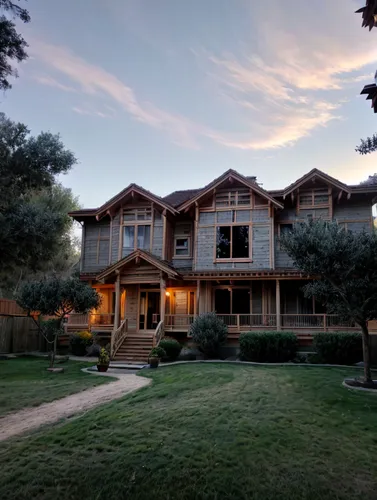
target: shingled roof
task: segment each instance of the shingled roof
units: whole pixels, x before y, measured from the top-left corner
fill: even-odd
[[[197,194],[200,190],[201,189],[190,189],[188,190],[181,190],[175,191],[164,197],[163,200],[171,205],[176,208],[177,207]]]

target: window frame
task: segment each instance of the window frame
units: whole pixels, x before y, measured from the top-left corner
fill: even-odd
[[[121,239],[120,256],[121,259],[125,248],[130,248],[124,246],[124,239],[125,227],[134,227],[134,246],[132,251],[141,250],[152,252],[153,240],[154,212],[153,207],[139,207],[135,208],[124,208],[122,211],[122,221],[121,225],[122,231]],[[149,247],[145,248],[138,248],[138,230],[139,226],[150,226],[150,238]],[[135,217],[134,220],[124,220],[125,214],[128,213],[134,213]],[[137,217],[142,214],[147,217],[141,220]],[[148,216],[150,213],[150,219]]]
[[[219,263],[240,262],[252,262],[252,223],[248,222],[249,223],[217,223],[217,221],[215,225],[214,244],[214,263],[219,262]],[[248,257],[242,257],[238,258],[236,257],[232,257],[233,243],[233,227],[237,227],[235,226],[248,227],[248,233],[249,253]],[[230,258],[225,258],[217,257],[217,235],[219,227],[227,227],[231,228],[230,235],[231,235],[230,244]]]
[[[185,235],[181,234],[183,235],[175,235],[174,238],[174,253],[173,258],[176,259],[190,259],[192,255],[191,248],[191,235]],[[177,242],[177,240],[184,240],[185,238],[188,242],[186,247],[181,247],[183,246],[178,247]],[[181,254],[177,254],[177,250],[185,249],[187,248],[188,253],[185,255]]]
[[[109,228],[108,236],[102,236],[102,229],[105,229],[99,226],[98,231],[96,251],[96,264],[99,265],[100,251],[100,242],[103,241],[109,241],[109,246],[110,244],[110,233],[111,229]]]
[[[326,208],[331,206],[331,199],[332,193],[330,188],[327,188],[327,202],[316,204],[315,201],[316,193],[318,196],[325,195],[326,188],[312,188],[314,189],[304,190],[299,192],[297,197],[298,205],[299,210]],[[311,204],[302,204],[300,201],[301,196],[311,196]]]
[[[281,237],[281,226],[285,226],[289,225],[292,226],[292,230],[295,224],[296,223],[301,221],[285,221],[283,222],[279,222],[278,225],[278,247],[280,251],[284,251],[283,250],[281,247],[280,239]]]

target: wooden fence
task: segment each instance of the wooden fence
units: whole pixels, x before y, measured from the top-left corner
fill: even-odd
[[[0,353],[15,353],[35,351],[39,350],[41,347],[40,343],[41,339],[38,333],[38,329],[32,318],[23,316],[10,316],[0,315]]]
[[[27,316],[26,312],[17,304],[15,300],[5,299],[1,298],[0,301],[0,315],[17,316]]]

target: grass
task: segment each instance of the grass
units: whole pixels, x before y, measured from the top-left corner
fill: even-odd
[[[377,454],[377,398],[372,395],[348,391],[341,386],[342,379],[360,372],[352,369],[335,369],[300,367],[257,367],[217,364],[191,364],[142,372],[153,379],[153,385],[122,399],[96,409],[75,420],[28,436],[3,443],[0,455],[0,498],[19,500],[35,497],[39,500],[60,499],[170,499],[216,499],[311,500],[376,498],[377,484],[374,461]]]
[[[98,377],[88,374],[82,372],[81,369],[91,364],[71,361],[55,366],[64,367],[64,374],[47,372],[46,369],[49,365],[49,361],[45,359],[28,357],[21,357],[19,358],[0,361],[0,416],[28,407],[37,406],[43,403],[52,401],[59,398],[114,380],[113,378],[102,377]]]

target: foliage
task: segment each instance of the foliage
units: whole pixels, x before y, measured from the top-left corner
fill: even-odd
[[[377,134],[372,135],[374,136],[366,138],[365,140],[361,139],[360,145],[358,145],[355,149],[355,151],[362,155],[363,155],[369,154],[376,151],[377,149]]]
[[[86,314],[91,310],[99,307],[101,300],[99,294],[85,282],[79,280],[78,276],[74,276],[64,279],[53,276],[53,277],[37,281],[26,282],[20,288],[16,297],[17,303],[30,314],[33,311],[38,311],[41,315],[56,316],[59,320],[59,325],[61,325],[62,319],[68,314],[74,311],[77,313]],[[53,349],[51,353],[51,366],[53,366],[57,345],[57,339],[58,335],[56,334],[54,340]]]
[[[29,131],[25,125],[13,122],[0,112],[0,188],[2,194],[0,200],[0,251],[1,259],[0,282],[2,286],[17,282],[25,272],[50,271],[49,262],[63,262],[65,266],[73,249],[73,242],[71,237],[72,221],[66,213],[70,210],[77,208],[78,204],[71,191],[56,183],[56,176],[69,171],[76,162],[73,152],[66,150],[58,135],[43,133],[36,137],[29,136]]]
[[[0,90],[6,90],[12,88],[8,77],[18,77],[17,70],[11,66],[11,61],[21,62],[27,58],[26,49],[28,45],[22,36],[17,32],[15,22],[4,15],[0,15]],[[0,0],[0,11],[4,11],[11,14],[14,18],[18,17],[22,22],[27,23],[31,20],[27,10],[17,5],[9,0]]]
[[[156,357],[160,359],[165,358],[166,356],[166,352],[162,347],[158,346],[153,348],[152,348],[149,354],[150,359],[151,358]]]
[[[334,333],[321,332],[314,335],[313,340],[313,345],[321,362],[326,363],[351,365],[361,360],[362,358],[362,339],[361,334],[356,332]]]
[[[227,327],[221,319],[213,312],[211,313],[204,313],[195,318],[191,326],[190,331],[193,340],[198,346],[203,353],[210,357],[215,357],[219,355],[219,348],[226,342],[227,336]]]
[[[80,314],[86,314],[92,309],[98,308],[100,304],[100,297],[98,293],[85,282],[81,281],[78,277],[74,276],[63,279],[54,276],[50,278],[38,281],[32,281],[23,284],[16,297],[17,303],[27,311],[38,311],[44,315],[53,315],[62,318],[73,311]]]
[[[106,348],[102,347],[100,351],[97,364],[100,365],[109,365],[110,361],[110,357],[108,352]]]
[[[168,337],[164,337],[160,342],[158,346],[165,350],[166,354],[166,360],[169,361],[175,361],[178,357],[182,349],[181,345],[176,339]]]
[[[240,348],[241,358],[248,361],[263,362],[286,362],[294,359],[296,355],[298,344],[297,338],[295,334],[290,332],[265,331],[267,332],[252,332],[242,333],[239,338]]]
[[[303,290],[306,297],[314,297],[325,305],[329,313],[339,315],[342,319],[355,322],[360,326],[363,334],[363,345],[364,375],[365,381],[371,381],[368,321],[377,319],[377,236],[375,232],[368,233],[364,231],[359,233],[344,230],[334,222],[329,223],[318,219],[305,224],[297,224],[292,232],[281,237],[281,245],[293,260],[296,267],[308,276],[320,277],[305,286]]]
[[[93,340],[94,340],[93,336],[90,332],[86,331],[83,331],[72,334],[70,337],[70,346],[71,350],[74,355],[81,356],[85,355],[88,347],[93,344]]]

